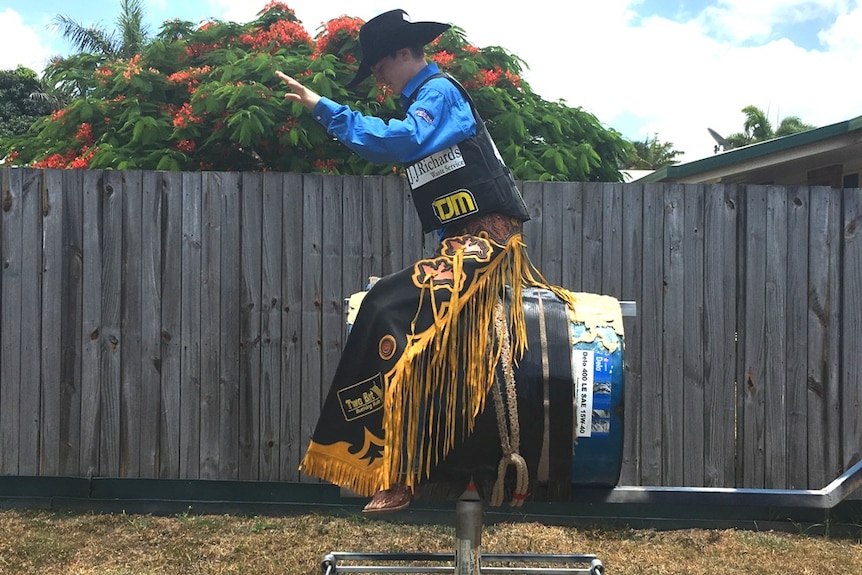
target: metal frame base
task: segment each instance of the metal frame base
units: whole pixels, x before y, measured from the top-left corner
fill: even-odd
[[[335,575],[345,573],[412,573],[431,574],[444,573],[461,575],[464,571],[455,566],[456,558],[455,553],[367,553],[333,552],[326,555],[321,564],[321,574],[326,575]],[[603,575],[604,569],[602,562],[593,555],[557,554],[489,554],[481,554],[481,563],[478,571],[466,572],[487,575],[497,574],[590,575]],[[569,566],[553,567],[506,567],[487,565],[485,563],[556,563],[562,565],[583,565],[580,567]],[[404,565],[382,564],[381,563],[406,562],[438,563],[440,565]],[[355,564],[343,565],[341,561],[352,562],[372,562],[368,564]]]
[[[449,573],[457,575],[535,574],[550,575],[604,575],[604,565],[595,555],[573,554],[481,554],[481,535],[483,524],[483,506],[472,482],[456,503],[455,514],[455,530],[456,544],[454,553],[365,553],[333,552],[326,555],[321,564],[321,574],[326,575],[336,575],[342,573]],[[540,563],[561,565],[558,567],[512,567],[494,566],[489,564],[507,563],[534,564]],[[347,565],[339,564],[339,561],[367,561],[386,562],[389,564]],[[427,564],[435,563],[439,565],[416,566],[417,561]],[[415,565],[395,565],[391,563],[411,563]]]

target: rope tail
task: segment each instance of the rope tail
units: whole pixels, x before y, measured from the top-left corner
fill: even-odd
[[[490,502],[491,506],[500,506],[504,498],[504,486],[506,473],[509,466],[514,466],[516,473],[516,483],[510,506],[515,507],[522,505],[527,496],[529,480],[527,464],[519,452],[520,432],[517,408],[517,402],[511,345],[508,328],[505,319],[502,301],[497,300],[494,310],[494,324],[496,333],[500,341],[501,364],[505,383],[507,411],[504,405],[499,378],[493,388],[493,394],[498,427],[503,455],[498,465],[497,477],[493,487]]]

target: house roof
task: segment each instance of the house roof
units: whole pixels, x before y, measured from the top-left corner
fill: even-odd
[[[862,163],[862,115],[849,120],[730,150],[692,162],[661,168],[635,181],[642,183],[657,182],[701,183],[738,183],[791,184],[797,183],[796,176],[810,170],[833,164]]]

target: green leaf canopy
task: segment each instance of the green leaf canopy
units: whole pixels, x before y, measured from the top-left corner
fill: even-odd
[[[401,116],[397,97],[368,78],[352,92],[344,88],[357,69],[359,19],[343,16],[330,20],[312,36],[284,3],[271,2],[248,24],[214,21],[198,26],[186,21],[169,21],[133,55],[91,49],[52,63],[43,76],[55,87],[75,94],[69,104],[36,122],[26,134],[0,139],[0,158],[5,156],[7,164],[57,168],[87,168],[250,171],[263,170],[352,174],[398,174],[400,166],[369,164],[332,139],[299,105],[284,100],[285,88],[274,73],[282,69],[319,93],[360,111],[387,119]],[[619,169],[632,147],[618,132],[604,127],[592,114],[559,101],[550,103],[534,93],[521,77],[523,61],[499,47],[478,48],[468,42],[462,29],[452,28],[425,49],[429,58],[461,81],[472,95],[504,158],[519,180],[622,181]],[[123,45],[142,41],[124,39]]]

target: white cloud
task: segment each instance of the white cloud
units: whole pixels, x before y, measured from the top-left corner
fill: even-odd
[[[852,12],[847,12],[840,15],[836,20],[832,27],[821,32],[819,36],[820,40],[833,51],[838,51],[857,55],[856,66],[858,66],[858,56],[862,54],[862,36],[860,36],[860,30],[862,30],[862,3],[859,3]]]
[[[19,65],[23,65],[39,73],[44,69],[52,53],[49,47],[44,42],[46,34],[41,34],[30,27],[24,25],[23,18],[16,12],[8,8],[0,12],[0,69],[14,69]]]
[[[847,11],[848,0],[759,0],[755,2],[748,0],[721,0],[706,8],[695,18],[706,33],[713,37],[738,43],[743,42],[762,42],[771,38],[778,26],[786,24],[796,24],[806,22],[821,17],[832,17]]]
[[[551,74],[546,53],[540,67],[533,66],[532,86],[544,96],[561,94],[572,105],[581,106],[595,114],[606,125],[616,128],[632,139],[642,139],[657,132],[659,140],[672,142],[677,150],[685,151],[682,161],[692,161],[712,154],[714,143],[706,128],[712,128],[725,135],[742,130],[744,118],[741,108],[752,104],[768,112],[776,127],[782,117],[794,114],[809,124],[823,126],[862,114],[862,105],[849,89],[829,89],[860,60],[858,30],[862,28],[862,10],[840,17],[830,33],[830,50],[806,50],[770,32],[775,23],[788,20],[793,11],[807,10],[813,3],[782,0],[767,0],[738,7],[741,20],[760,20],[744,33],[740,25],[735,38],[714,34],[703,14],[675,21],[655,16],[628,24],[624,19],[606,21],[590,30],[578,29],[570,34],[569,55],[556,63],[568,61],[575,72],[568,75]],[[827,10],[838,10],[847,2],[820,2],[816,5]],[[763,45],[741,43],[740,36],[752,40],[759,33]]]
[[[262,9],[265,4],[246,0],[209,0],[210,11],[205,15],[215,17],[224,21],[230,21],[240,23],[245,23],[253,20],[257,17],[257,13]],[[284,0],[289,7],[291,2]]]

